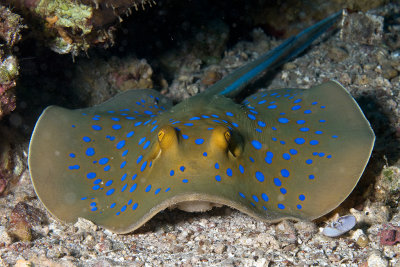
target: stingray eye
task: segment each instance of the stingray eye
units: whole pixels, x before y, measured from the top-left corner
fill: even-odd
[[[178,143],[178,139],[176,131],[172,126],[167,125],[167,126],[162,127],[162,128],[158,133],[158,139],[161,149],[164,150],[170,148],[170,147],[175,145]]]
[[[158,141],[161,142],[163,138],[165,135],[165,134],[164,130],[160,130],[158,133]]]
[[[227,142],[230,142],[231,136],[231,134],[229,130],[227,131],[226,131],[224,135],[225,135],[225,138]]]

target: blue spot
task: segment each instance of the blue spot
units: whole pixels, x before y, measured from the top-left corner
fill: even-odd
[[[244,167],[241,165],[239,165],[239,171],[242,173],[244,173]]]
[[[107,195],[112,195],[115,191],[115,189],[111,189],[107,191],[106,194]]]
[[[147,141],[146,142],[143,147],[143,149],[147,149],[149,146],[151,142],[149,140]]]
[[[283,194],[286,194],[287,192],[288,191],[284,188],[280,188],[280,192]]]
[[[155,125],[151,130],[152,133],[158,126],[159,125]]]
[[[143,158],[143,157],[144,156],[140,155],[137,160],[136,163],[139,164],[140,162]]]
[[[302,207],[299,203],[296,207],[298,208],[296,209],[302,209]]]
[[[319,122],[323,123],[327,121],[322,119],[320,120],[319,121]]]
[[[304,124],[305,122],[305,120],[297,120],[296,123],[299,124]]]
[[[272,160],[274,155],[273,154],[272,152],[268,151],[267,153],[266,151],[266,155],[265,159],[266,163],[271,164],[272,164]]]
[[[310,143],[310,145],[316,145],[320,142],[316,140],[315,140],[311,140]]]
[[[170,190],[171,188],[170,187],[166,189],[165,192],[171,191]]]
[[[88,198],[86,197],[82,197],[81,200],[86,200]]]
[[[99,185],[96,185],[92,187],[93,190],[97,190],[101,188],[100,187]]]
[[[159,188],[155,190],[154,194],[157,195],[161,190],[161,188]]]
[[[310,110],[306,110],[305,109],[304,114],[311,114],[313,112]]]
[[[276,131],[278,129],[275,127],[271,127],[272,130]]]
[[[322,157],[326,154],[322,152],[321,152],[317,154],[320,156],[318,157]]]
[[[295,155],[299,152],[295,149],[291,149],[289,150],[290,154]]]
[[[104,171],[109,171],[111,167],[110,165],[106,165],[108,166],[104,167]]]
[[[338,138],[338,136],[337,135],[333,135],[332,138]]]
[[[150,111],[146,111],[148,110],[144,111],[145,114],[149,115],[154,114]]]
[[[92,183],[95,185],[100,184],[102,181],[102,179],[97,179]]]
[[[252,196],[252,197],[255,202],[259,202],[259,200],[257,196],[253,195]]]
[[[142,124],[142,122],[137,122],[133,125],[136,127]]]
[[[232,121],[232,125],[237,128],[239,125],[237,123],[233,122]]]
[[[180,169],[181,172],[184,172],[185,168],[184,166],[181,166]]]
[[[290,154],[286,153],[283,153],[282,157],[284,158],[282,159],[289,160],[290,160],[291,157]]]
[[[319,107],[323,109],[327,107],[325,106],[321,106],[322,107]]]
[[[249,160],[254,163],[256,161],[251,157],[249,157]]]
[[[296,138],[295,141],[295,143],[300,145],[305,143],[305,142],[304,138]]]
[[[277,120],[281,123],[287,123],[290,121],[286,118],[280,118]]]
[[[309,131],[309,129],[310,128],[304,127],[299,129],[300,131],[305,132]]]
[[[291,108],[293,110],[297,110],[301,108],[301,106],[300,105],[296,105]]]
[[[120,119],[118,118],[113,117],[112,119],[111,117],[111,120],[116,121],[120,121]]]
[[[203,118],[210,118],[210,117],[206,115],[202,115]]]
[[[281,175],[284,177],[289,177],[290,173],[287,169],[282,169],[281,171]]]
[[[318,155],[318,152],[314,152],[312,153],[314,156]]]
[[[137,186],[136,182],[134,185],[132,185],[129,191],[131,193],[135,191],[137,187]]]
[[[313,161],[311,159],[307,159],[306,162],[306,164],[312,164]]]
[[[270,109],[274,109],[278,106],[276,105],[271,105],[266,108]]]
[[[258,150],[262,148],[262,144],[258,141],[256,140],[254,140],[251,142],[254,148]]]
[[[281,144],[285,144],[286,142],[282,140],[280,142]]]
[[[282,204],[278,204],[278,208],[281,209],[285,209],[285,206]]]
[[[116,203],[112,203],[110,206],[110,208],[114,208],[116,205]]]
[[[301,99],[297,99],[294,101],[292,102],[296,104],[301,102],[303,100]]]
[[[125,119],[131,120],[135,120],[135,117],[131,117],[129,116],[124,118],[127,118]]]
[[[105,186],[110,186],[113,182],[113,180],[110,180],[106,182]]]
[[[188,120],[200,120],[202,118],[198,117],[193,117]]]
[[[92,179],[96,177],[96,173],[92,172],[90,172],[85,176],[89,179]]]
[[[282,184],[279,178],[274,178],[274,184],[277,186],[281,186]]]
[[[124,168],[127,162],[125,161],[123,161],[120,166],[121,169]]]
[[[89,142],[92,140],[88,137],[86,136],[82,138],[84,142]]]
[[[125,205],[121,208],[121,212],[124,212],[126,210],[127,206]]]
[[[121,129],[123,127],[121,125],[115,124],[112,126],[112,129],[117,130]]]
[[[193,126],[195,124],[191,123],[184,123],[185,126]]]
[[[145,192],[149,192],[151,189],[151,185],[149,185],[145,188]]]
[[[258,121],[258,125],[261,127],[265,127],[266,125],[266,123],[262,121]]]
[[[72,158],[75,158],[77,156],[73,153],[71,153],[68,155]]]
[[[219,181],[217,182],[221,181],[221,176],[220,175],[216,175],[215,177],[216,181]]]
[[[128,185],[129,184],[125,184],[121,190],[121,192],[124,192],[126,189]]]
[[[121,177],[121,181],[124,181],[126,179],[127,175],[126,173]]]
[[[184,139],[188,139],[190,137],[188,135],[182,134],[182,138]]]
[[[125,140],[121,140],[121,141],[117,143],[116,148],[119,149],[123,148],[125,145]]]
[[[315,177],[315,176],[311,174],[310,176],[309,174],[309,179],[313,180]]]
[[[266,100],[263,100],[258,102],[259,105],[262,104],[266,103]]]
[[[136,203],[132,206],[132,210],[136,210],[138,206],[138,203]]]
[[[197,145],[203,144],[204,140],[205,139],[198,138],[200,139],[196,139],[195,142]]]
[[[248,119],[255,120],[256,118],[253,114],[249,114],[246,116],[250,118]]]
[[[319,102],[313,102],[312,105],[315,105]]]
[[[266,202],[269,200],[268,196],[264,193],[261,194],[263,200]]]
[[[128,154],[128,150],[126,150],[120,155],[123,157],[127,155]]]
[[[139,141],[138,144],[140,145],[145,141],[146,137],[142,137]]]
[[[71,170],[78,169],[81,167],[78,165],[74,165],[67,167]]]
[[[147,161],[143,162],[143,164],[141,166],[141,171],[142,173],[145,169],[147,165]]]
[[[131,205],[132,203],[132,199],[130,199],[127,204],[127,205]]]
[[[217,163],[215,163],[215,169],[219,169],[219,164]]]
[[[97,117],[99,115],[96,115],[96,116],[92,118],[92,120],[99,121],[100,119],[101,118]]]
[[[243,198],[245,198],[245,195],[243,193],[239,192],[239,195]]]
[[[183,179],[182,182],[184,183],[188,183],[188,179]]]
[[[97,131],[101,130],[103,128],[100,126],[96,125],[92,125],[92,128]]]
[[[333,157],[330,155],[327,156],[328,160],[329,159]]]
[[[231,112],[226,112],[226,115],[229,116],[233,116],[235,115]]]
[[[206,129],[208,130],[213,130],[214,128],[213,127],[209,127],[209,128]]]
[[[131,179],[134,180],[137,178],[137,174],[134,174]]]
[[[226,174],[231,177],[232,175],[232,171],[229,167],[228,169],[227,167]]]
[[[305,199],[305,196],[302,194],[299,195],[299,200],[302,201],[306,200]]]
[[[72,129],[73,128],[77,127],[75,125],[71,125]]]
[[[206,157],[207,156],[207,152],[204,152],[203,155],[204,156]]]
[[[265,181],[264,180],[264,176],[262,172],[257,171],[255,174],[256,179],[261,182]]]
[[[95,207],[94,207],[90,210],[93,211],[95,211],[99,208]]]
[[[174,170],[171,170],[170,172],[170,176],[173,176],[174,174]]]

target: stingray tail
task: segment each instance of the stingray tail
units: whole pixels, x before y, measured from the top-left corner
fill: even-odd
[[[233,97],[240,93],[243,88],[264,71],[268,71],[274,69],[295,57],[303,51],[317,38],[321,35],[337,21],[342,16],[342,10],[326,18],[312,26],[304,30],[295,36],[290,37],[277,47],[263,55],[254,61],[236,70],[231,74],[219,81],[207,90],[204,94],[209,95],[223,95],[227,97]]]

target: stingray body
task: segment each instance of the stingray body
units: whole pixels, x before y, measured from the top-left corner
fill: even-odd
[[[303,219],[314,219],[330,211],[341,203],[354,188],[368,161],[374,142],[374,135],[368,122],[353,99],[341,85],[333,81],[307,90],[299,89],[281,89],[261,92],[251,95],[239,105],[226,96],[234,96],[254,77],[262,71],[296,55],[340,15],[336,14],[313,27],[305,31],[266,55],[222,80],[205,92],[173,106],[169,100],[154,90],[134,90],[123,93],[100,105],[84,109],[70,110],[54,106],[47,108],[41,116],[36,126],[30,143],[29,164],[33,184],[40,199],[51,213],[62,221],[73,222],[79,217],[84,217],[114,232],[126,233],[138,228],[158,212],[177,203],[216,203],[230,206],[262,220],[277,221],[284,218]]]

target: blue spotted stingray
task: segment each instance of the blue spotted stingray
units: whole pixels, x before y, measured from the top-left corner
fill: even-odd
[[[324,215],[339,205],[355,187],[369,159],[374,142],[374,135],[368,122],[355,101],[341,85],[333,81],[308,89],[282,89],[258,92],[248,97],[241,103],[236,103],[232,98],[238,95],[247,84],[265,70],[271,69],[292,58],[302,51],[340,17],[340,13],[336,13],[284,42],[276,48],[221,80],[204,92],[173,106],[170,100],[154,90],[131,90],[118,95],[104,103],[93,107],[73,110],[52,106],[45,110],[36,124],[30,144],[29,165],[35,191],[47,209],[58,219],[65,222],[74,222],[80,216],[117,233],[125,233],[135,230],[160,211],[168,207],[175,206],[192,211],[206,210],[215,204],[227,205],[264,221],[278,221],[286,218],[310,220]]]

